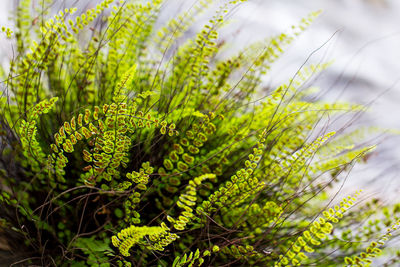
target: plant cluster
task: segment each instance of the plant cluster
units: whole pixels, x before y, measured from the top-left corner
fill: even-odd
[[[360,202],[360,190],[338,202],[327,193],[356,162],[366,157],[375,146],[354,146],[353,137],[359,133],[339,134],[326,131],[330,118],[364,111],[364,106],[343,103],[327,103],[313,98],[312,78],[329,65],[322,63],[303,66],[291,79],[277,88],[261,90],[263,77],[292,41],[308,27],[319,13],[315,11],[284,33],[267,38],[225,58],[219,55],[230,44],[218,35],[234,11],[246,1],[224,0],[215,5],[215,1],[199,0],[188,10],[161,26],[157,23],[165,3],[161,0],[121,2],[107,0],[77,15],[77,8],[68,8],[51,15],[51,1],[20,0],[16,10],[13,29],[2,28],[3,37],[10,39],[15,55],[1,71],[0,130],[0,241],[6,243],[16,262],[23,265],[34,264],[49,266],[283,266],[315,265],[322,266],[367,266],[380,254],[390,236],[395,235],[399,221],[400,205],[384,206],[378,198]],[[216,12],[193,37],[188,33],[197,15],[212,6]],[[396,264],[400,258],[395,254],[386,264]],[[377,214],[376,209],[383,209],[383,214]]]

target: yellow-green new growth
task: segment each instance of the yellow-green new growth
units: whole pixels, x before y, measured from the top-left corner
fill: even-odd
[[[383,245],[384,247],[385,242],[389,240],[392,236],[394,232],[398,230],[400,225],[400,219],[399,219],[389,228],[386,229],[386,233],[379,237],[377,241],[372,241],[366,249],[358,255],[352,256],[354,257],[346,257],[344,260],[346,266],[363,266],[367,267],[372,265],[372,260],[371,259],[376,257],[383,253],[381,249]]]
[[[168,230],[162,227],[154,226],[153,227],[143,226],[139,227],[133,225],[129,227],[122,230],[116,235],[112,236],[112,244],[119,249],[120,253],[124,256],[130,256],[129,249],[135,245],[141,242],[144,237],[147,236],[151,239],[164,233]]]
[[[343,213],[355,204],[356,199],[362,191],[362,189],[353,195],[346,198],[343,198],[339,205],[337,205],[322,212],[322,216],[315,219],[310,225],[307,230],[303,231],[301,235],[291,244],[285,253],[279,256],[279,260],[275,262],[274,267],[288,266],[299,266],[309,257],[304,252],[312,254],[316,247],[320,246],[322,241],[330,234],[332,233],[333,227],[332,223],[338,223],[343,216]]]

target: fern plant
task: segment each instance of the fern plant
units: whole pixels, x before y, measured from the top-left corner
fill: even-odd
[[[1,179],[0,234],[13,262],[24,265],[35,264],[46,266],[282,266],[314,265],[329,266],[367,266],[382,250],[388,237],[395,234],[400,210],[398,205],[384,207],[383,215],[374,211],[384,205],[377,199],[359,204],[359,191],[334,205],[327,192],[342,179],[348,168],[372,151],[375,146],[354,146],[356,133],[338,134],[326,130],[327,118],[364,111],[365,107],[358,105],[307,100],[313,95],[312,78],[329,66],[325,64],[306,65],[288,81],[275,89],[261,90],[262,79],[289,44],[311,24],[319,12],[312,13],[287,32],[267,38],[225,58],[219,56],[229,46],[218,34],[234,11],[246,1],[225,0],[218,4],[212,17],[195,36],[187,36],[196,15],[216,4],[209,0],[200,0],[187,11],[161,26],[157,23],[165,3],[161,0],[122,2],[107,0],[77,15],[77,8],[67,8],[55,14],[49,12],[50,1],[22,0],[16,11],[13,29],[2,28],[3,37],[8,38],[16,54],[1,71],[3,81],[0,102]],[[390,227],[388,232],[381,234],[383,227]]]

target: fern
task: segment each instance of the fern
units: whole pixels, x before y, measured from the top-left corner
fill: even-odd
[[[2,36],[14,42],[16,55],[9,63],[9,69],[0,69],[5,90],[0,99],[0,234],[21,264],[52,266],[222,266],[227,265],[260,266],[313,265],[368,264],[386,246],[384,242],[395,232],[400,210],[398,205],[385,205],[378,199],[356,203],[353,197],[346,198],[331,208],[331,188],[344,181],[342,175],[355,163],[369,157],[375,146],[369,143],[361,145],[366,138],[362,130],[328,132],[330,119],[346,114],[357,114],[365,110],[364,106],[347,103],[327,103],[314,98],[313,77],[328,67],[329,63],[304,65],[291,79],[276,88],[261,92],[262,78],[299,35],[309,27],[320,12],[314,12],[285,32],[269,38],[222,58],[220,53],[229,47],[220,33],[234,13],[245,1],[225,0],[215,5],[213,1],[199,1],[189,9],[164,23],[160,19],[168,2],[159,0],[123,2],[105,0],[87,11],[69,7],[54,13],[50,1],[19,1],[14,20],[14,28],[1,28]],[[192,35],[197,16],[213,7],[215,13]],[[392,226],[387,233],[377,238],[382,229]],[[366,239],[370,245],[366,248],[362,247]]]

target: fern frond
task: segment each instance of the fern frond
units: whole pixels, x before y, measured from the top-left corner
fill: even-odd
[[[356,203],[356,197],[358,197],[362,190],[359,191],[359,192],[342,200],[339,205],[337,205],[322,212],[323,216],[319,217],[311,223],[311,226],[307,230],[303,231],[302,235],[297,238],[293,243],[289,245],[289,249],[283,254],[279,255],[279,260],[275,262],[274,266],[287,266],[291,265],[298,266],[309,257],[303,252],[310,253],[315,252],[315,247],[320,246],[322,241],[331,233],[334,227],[333,227],[332,223],[338,223],[343,216],[343,213]]]
[[[386,230],[386,233],[379,237],[377,241],[375,241],[371,242],[364,252],[362,252],[358,255],[351,257],[346,257],[344,260],[346,266],[370,266],[372,262],[371,258],[373,258],[377,257],[382,254],[382,247],[385,243],[387,241],[392,237],[393,233],[394,232],[399,229],[400,224],[400,220],[397,220],[391,227]]]
[[[193,212],[193,208],[196,204],[197,197],[195,196],[197,195],[196,191],[198,186],[200,186],[203,181],[207,179],[213,179],[217,176],[214,174],[204,174],[189,181],[189,183],[186,187],[184,191],[179,197],[177,202],[177,206],[183,210],[176,220],[168,215],[167,219],[172,223],[174,229],[181,231],[185,229],[187,224],[193,220],[195,216]]]
[[[162,227],[156,226],[151,227],[145,226],[137,227],[139,226],[131,226],[122,230],[116,235],[112,236],[112,244],[119,249],[120,253],[124,256],[130,256],[129,252],[130,248],[137,244],[141,242],[144,237],[147,236],[151,239],[156,236],[166,233],[166,229]]]
[[[27,120],[21,120],[19,127],[19,134],[22,148],[25,157],[34,172],[40,173],[42,168],[47,165],[47,156],[43,151],[41,146],[37,138],[37,121],[40,115],[47,113],[53,108],[58,99],[56,98],[52,98],[49,100],[44,100],[34,106],[27,116]]]

